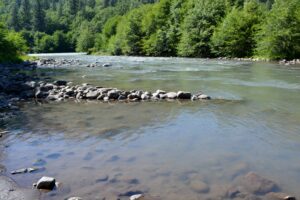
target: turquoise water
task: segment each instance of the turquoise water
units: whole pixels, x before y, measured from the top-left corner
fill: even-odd
[[[85,83],[122,89],[140,89],[153,91],[160,89],[171,91],[185,90],[193,92],[202,91],[217,100],[206,102],[178,102],[107,103],[95,102],[72,102],[43,104],[27,103],[22,104],[23,116],[8,127],[13,133],[3,141],[7,146],[0,161],[10,170],[32,166],[37,159],[44,160],[44,170],[33,174],[16,175],[11,177],[20,185],[28,188],[43,175],[53,176],[62,183],[62,187],[56,191],[41,194],[43,199],[63,199],[70,196],[80,196],[86,199],[115,199],[118,194],[130,191],[140,191],[166,199],[218,199],[234,181],[238,177],[252,171],[277,182],[283,191],[300,197],[299,187],[300,179],[300,66],[283,66],[272,63],[259,63],[215,60],[171,58],[117,57],[109,57],[78,55],[53,55],[57,58],[78,59],[80,64],[73,66],[39,69],[42,75],[57,79],[62,79],[79,83]],[[192,190],[188,183],[193,180],[201,180],[209,186],[209,193],[198,193]],[[90,68],[85,66],[97,62],[100,67]],[[105,63],[111,63],[113,67],[105,68],[100,66]],[[100,181],[107,176],[108,180]]]

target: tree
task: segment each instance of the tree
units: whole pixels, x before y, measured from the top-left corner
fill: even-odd
[[[277,0],[273,5],[271,10],[257,35],[256,42],[257,40],[256,56],[261,57],[272,59],[291,59],[300,57],[300,0]]]
[[[35,0],[34,6],[33,9],[33,27],[35,31],[43,32],[45,29],[45,14],[41,4],[41,0]]]
[[[95,47],[94,46],[95,37],[91,28],[87,23],[84,23],[81,28],[80,34],[77,40],[76,51],[83,52],[89,52],[91,48]]]
[[[12,27],[15,31],[19,31],[21,28],[20,22],[18,14],[18,6],[16,2],[13,5],[13,7],[11,11],[11,15],[10,22],[9,21],[10,27]]]
[[[24,29],[29,30],[31,27],[31,11],[30,13],[31,8],[29,0],[22,0],[20,10],[20,16],[22,29]]]
[[[246,2],[243,9],[238,8],[234,7],[231,12],[227,15],[223,21],[215,30],[211,40],[211,45],[214,52],[216,56],[235,57],[251,57],[256,44],[254,37],[257,31],[258,24],[264,19],[264,12],[262,6],[255,0],[251,0]]]
[[[190,9],[188,14],[185,19],[183,23],[182,32],[182,36],[178,48],[178,52],[180,56],[195,57],[211,57],[211,52],[209,44],[211,35],[212,35],[216,25],[222,18],[225,14],[225,5],[224,1],[220,0],[216,0],[208,1],[204,0],[196,1],[194,7]]]
[[[69,0],[69,11],[70,15],[76,15],[77,11],[78,13],[79,7],[79,0]]]

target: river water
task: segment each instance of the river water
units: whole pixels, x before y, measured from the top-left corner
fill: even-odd
[[[43,175],[55,177],[62,185],[58,190],[48,193],[41,193],[42,199],[62,199],[72,196],[79,196],[85,199],[116,199],[117,195],[128,192],[144,192],[165,200],[184,199],[218,199],[237,177],[253,171],[276,182],[284,192],[300,197],[300,74],[300,66],[284,66],[273,63],[246,62],[196,59],[169,58],[119,57],[109,57],[78,55],[52,55],[56,58],[77,59],[81,62],[77,65],[57,68],[39,69],[41,74],[56,79],[62,79],[79,83],[89,83],[100,86],[115,87],[121,89],[140,89],[153,91],[160,89],[171,91],[185,90],[193,92],[202,91],[217,100],[205,102],[152,102],[130,103],[74,102],[40,104],[28,103],[22,105],[23,116],[11,123],[8,128],[12,132],[3,142],[6,146],[0,161],[8,170],[7,175],[12,177],[21,186],[29,188]],[[34,165],[34,163],[45,169],[32,174],[10,175],[9,171]],[[189,183],[194,179],[200,180],[209,186],[209,190],[205,193],[194,192]],[[111,63],[112,67],[86,68],[86,64],[95,63]]]

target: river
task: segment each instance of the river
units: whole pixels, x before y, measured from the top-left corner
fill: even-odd
[[[165,200],[184,199],[217,199],[222,188],[229,187],[236,178],[252,171],[276,182],[284,192],[292,194],[300,199],[300,105],[300,66],[283,66],[275,63],[172,58],[120,57],[57,54],[59,55],[41,55],[48,57],[72,59],[79,59],[79,64],[75,66],[38,69],[40,73],[51,78],[123,89],[140,89],[153,91],[160,89],[171,91],[184,90],[194,92],[202,91],[218,100],[193,102],[165,102],[115,103],[87,102],[68,102],[39,104],[33,103],[24,103],[21,108],[23,116],[9,124],[8,128],[12,133],[2,142],[7,145],[0,160],[8,169],[7,175],[12,177],[20,186],[29,188],[43,175],[55,177],[63,186],[59,189],[42,195],[42,200],[62,199],[72,196],[79,196],[85,199],[115,199],[117,194],[133,191],[144,192],[160,197]],[[42,162],[36,163],[45,169],[31,174],[10,175],[8,171],[33,166],[37,159]],[[208,185],[208,191],[203,193],[196,192],[189,187],[190,179],[200,179]],[[101,67],[89,68],[85,66],[94,62],[111,63],[112,67]]]

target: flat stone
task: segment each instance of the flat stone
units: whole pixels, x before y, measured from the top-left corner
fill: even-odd
[[[189,184],[190,188],[196,192],[201,193],[205,193],[209,192],[209,186],[205,183],[203,181],[197,180],[191,180]]]
[[[51,177],[47,177],[45,176],[41,178],[37,183],[37,189],[39,189],[52,190],[55,186],[55,182],[56,182],[54,178]]]

